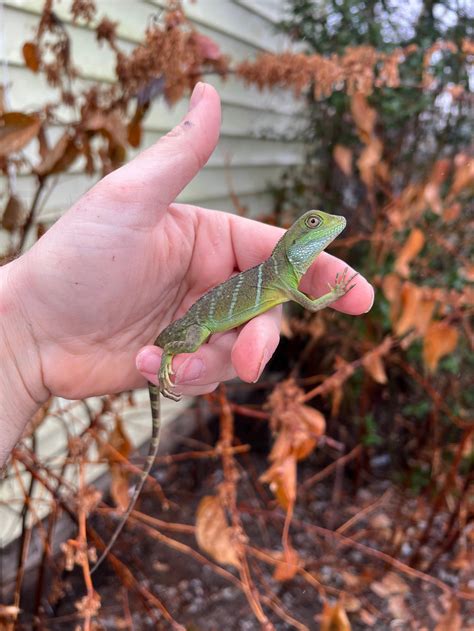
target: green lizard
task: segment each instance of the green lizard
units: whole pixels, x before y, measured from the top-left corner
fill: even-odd
[[[347,223],[344,217],[333,215],[317,210],[311,210],[302,215],[285,233],[276,245],[270,257],[260,264],[236,275],[210,290],[194,303],[183,316],[166,327],[155,340],[154,344],[162,348],[163,352],[158,378],[159,387],[149,383],[149,390],[152,418],[152,437],[145,467],[128,507],[106,548],[91,571],[96,570],[115,542],[133,508],[153,465],[159,445],[160,421],[159,393],[177,402],[181,397],[175,391],[171,378],[173,374],[172,359],[177,354],[195,352],[212,334],[233,329],[277,305],[291,300],[313,312],[323,309],[352,289],[355,285],[350,285],[355,275],[346,280],[347,268],[323,296],[313,299],[299,290],[298,286],[302,277],[317,257],[340,233]]]

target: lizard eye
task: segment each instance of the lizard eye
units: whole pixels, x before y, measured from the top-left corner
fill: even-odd
[[[309,228],[313,229],[319,226],[321,222],[321,219],[314,215],[312,215],[306,219],[306,224]]]

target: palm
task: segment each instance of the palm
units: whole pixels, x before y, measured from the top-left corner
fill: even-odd
[[[89,218],[96,213],[89,196],[86,206],[82,201],[47,233],[27,257],[30,292],[27,303],[28,316],[37,339],[41,339],[45,385],[53,392],[69,398],[77,398],[95,393],[118,391],[138,385],[140,379],[133,361],[140,347],[152,342],[163,326],[186,310],[205,290],[228,277],[236,265],[228,239],[215,239],[215,249],[209,252],[212,234],[230,234],[225,228],[227,215],[210,211],[206,213],[194,207],[173,207],[153,225],[147,225],[146,214],[136,216],[134,221],[119,225],[111,221],[113,215],[126,216],[126,200],[114,204],[91,225]],[[63,374],[67,364],[68,375]]]

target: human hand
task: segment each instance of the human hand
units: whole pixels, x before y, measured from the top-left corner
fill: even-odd
[[[219,96],[210,85],[198,84],[191,99],[190,109],[181,124],[128,164],[107,176],[87,193],[22,257],[2,268],[3,285],[22,328],[24,339],[17,345],[21,356],[28,344],[28,370],[20,376],[37,406],[51,394],[71,399],[120,391],[144,385],[146,378],[155,382],[161,355],[159,348],[147,346],[137,355],[142,346],[150,343],[169,322],[181,316],[199,296],[237,271],[251,267],[269,256],[282,230],[229,214],[173,203],[177,195],[207,161],[217,143],[220,124]],[[277,308],[254,319],[237,331],[230,331],[215,337],[190,357],[185,355],[175,358],[176,383],[185,394],[203,393],[214,389],[218,382],[238,375],[246,381],[255,381],[278,344],[280,312]],[[329,254],[322,253],[303,281],[302,290],[313,295],[321,294],[345,264]],[[362,278],[358,276],[356,288],[335,303],[335,308],[350,314],[360,314],[371,308],[374,289]],[[23,357],[16,357],[20,374]]]

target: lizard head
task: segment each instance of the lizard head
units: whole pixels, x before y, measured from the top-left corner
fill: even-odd
[[[332,215],[319,210],[310,210],[300,217],[289,229],[281,239],[287,257],[294,269],[299,275],[303,275],[309,268],[319,254],[325,249],[327,245],[335,239],[346,226],[346,220],[343,216]]]

